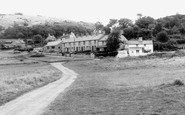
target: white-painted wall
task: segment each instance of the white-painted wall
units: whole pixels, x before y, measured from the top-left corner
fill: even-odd
[[[62,50],[62,46],[61,43],[55,46],[44,46],[44,48],[43,48],[45,52],[56,51],[58,51]],[[55,48],[52,48],[53,47]]]
[[[148,44],[144,45],[143,44],[141,45],[126,45],[126,47],[128,50],[130,56],[141,56],[153,53],[153,45],[146,45]],[[146,50],[151,51],[149,52],[145,52],[144,53],[143,48]]]
[[[123,58],[128,56],[128,54],[127,50],[121,50],[123,51],[118,51],[118,53],[116,57],[119,58]]]

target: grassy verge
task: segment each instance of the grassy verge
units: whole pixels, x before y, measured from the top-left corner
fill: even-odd
[[[177,58],[167,59],[121,59],[119,60],[111,58],[100,60],[73,62],[66,63],[65,65],[80,74],[77,79],[74,83],[68,90],[65,94],[61,94],[47,109],[44,115],[181,115],[185,113],[185,88],[183,84],[185,80],[184,72],[184,68],[185,62],[183,61],[185,58]]]
[[[61,72],[50,65],[48,64],[43,64],[39,63],[41,64],[33,64],[15,65],[1,65],[0,68],[0,105],[1,105],[23,94],[24,93],[29,91],[47,84],[56,80],[60,78],[62,74]]]

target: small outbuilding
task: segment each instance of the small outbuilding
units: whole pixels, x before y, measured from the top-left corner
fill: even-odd
[[[48,42],[46,46],[44,46],[44,51],[47,52],[58,52],[62,50],[62,41],[61,40],[57,40],[57,41]]]

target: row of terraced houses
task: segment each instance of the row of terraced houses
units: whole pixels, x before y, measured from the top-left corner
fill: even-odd
[[[71,52],[78,51],[76,52],[87,51],[95,51],[97,47],[105,47],[106,43],[106,39],[108,38],[108,35],[101,34],[87,35],[77,37],[72,33],[69,35],[60,37],[59,39],[58,37],[58,40],[50,42],[45,46],[44,50],[47,52],[56,51],[67,52]]]
[[[90,51],[94,51],[99,47],[106,47],[106,41],[108,37],[108,35],[102,34],[98,34],[81,36],[77,37],[72,33],[70,35],[66,35],[58,38],[59,39],[46,43],[48,44],[44,47],[44,51],[47,52],[61,52],[66,53],[66,52],[70,53],[77,52]],[[141,36],[138,40],[129,40],[129,41],[122,35],[120,39],[122,41],[121,45],[120,50],[124,50],[126,57],[127,55],[134,56],[144,55],[148,54],[153,53],[153,41],[151,40],[142,40]],[[50,36],[46,39],[50,39],[54,36]]]

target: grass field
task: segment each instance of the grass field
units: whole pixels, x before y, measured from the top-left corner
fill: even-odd
[[[61,94],[47,109],[44,115],[183,115],[185,112],[185,86],[173,84],[173,83],[177,78],[183,82],[185,81],[185,57],[173,57],[171,58],[134,58],[116,59],[110,58],[99,60],[72,62],[66,63],[65,66],[76,71],[79,75],[78,77],[72,86],[68,88],[67,92],[65,94]]]
[[[62,74],[61,72],[50,65],[46,64],[28,64],[26,65],[6,65],[0,66],[0,105],[9,101],[26,92],[36,88],[47,84],[60,78]]]
[[[49,64],[48,64],[41,62],[32,59],[27,56],[27,52],[23,52],[19,54],[13,54],[13,52],[12,50],[9,50],[5,51],[0,51],[0,105],[1,105],[23,94],[24,93],[34,89],[45,85],[49,83],[59,79],[62,75],[62,72],[55,68]]]

